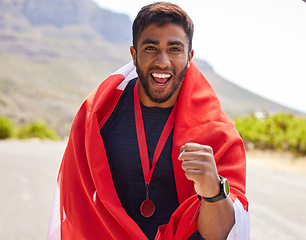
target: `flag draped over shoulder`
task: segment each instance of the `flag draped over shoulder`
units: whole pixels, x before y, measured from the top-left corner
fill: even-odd
[[[49,228],[48,240],[63,239],[82,239],[86,240],[101,239],[118,239],[143,240],[148,239],[138,226],[124,210],[116,193],[103,142],[100,133],[101,128],[113,111],[125,87],[129,81],[137,76],[134,65],[130,63],[113,74],[99,85],[88,97],[84,102],[76,115],[72,125],[68,143],[63,158],[58,177],[58,203],[55,203],[53,211],[59,211],[57,220],[51,220]],[[155,239],[187,239],[197,228],[196,220],[200,205],[192,182],[187,179],[178,159],[180,146],[188,142],[193,142],[212,146],[219,174],[227,178],[231,187],[230,197],[234,201],[237,197],[247,211],[248,204],[245,194],[245,180],[246,176],[245,155],[242,141],[233,125],[222,109],[214,91],[201,73],[192,62],[185,76],[177,103],[177,112],[173,137],[173,145],[172,158],[176,185],[180,206],[173,214],[168,224],[161,226]]]

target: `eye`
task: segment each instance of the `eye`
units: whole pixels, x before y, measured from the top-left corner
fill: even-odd
[[[147,51],[155,51],[156,49],[156,47],[152,46],[146,46],[145,49]]]
[[[177,47],[172,47],[171,50],[173,52],[180,52],[183,50],[181,48]]]

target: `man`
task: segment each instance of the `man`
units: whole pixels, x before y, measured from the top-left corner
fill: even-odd
[[[51,219],[48,239],[211,239],[249,239],[248,204],[245,194],[245,159],[243,143],[233,125],[224,113],[214,92],[192,61],[193,55],[192,45],[193,23],[183,10],[171,3],[158,2],[142,8],[133,23],[133,45],[130,49],[133,62],[106,79],[85,101],[74,119],[66,151],[64,155],[58,179],[59,190],[57,197],[60,222],[58,230]]]

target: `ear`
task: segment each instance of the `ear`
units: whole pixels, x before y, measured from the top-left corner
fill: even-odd
[[[136,66],[136,57],[137,53],[136,55],[136,49],[132,46],[130,46],[130,53],[132,57],[134,66]]]
[[[194,50],[193,49],[189,52],[188,57],[187,67],[189,68],[194,55]]]

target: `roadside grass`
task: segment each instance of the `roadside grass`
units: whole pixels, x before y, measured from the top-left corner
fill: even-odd
[[[43,139],[58,140],[62,139],[60,137],[55,130],[48,127],[47,123],[43,121],[39,121],[21,125],[23,126],[18,126],[12,122],[9,118],[1,116],[0,117],[0,139],[16,138],[23,139],[36,138]]]
[[[297,116],[290,113],[278,113],[273,115],[267,114],[259,115],[253,114],[249,116],[237,118],[234,120],[234,124],[241,136],[247,148],[252,145],[252,148],[266,150],[268,149],[283,152],[289,152],[297,155],[306,156],[306,118],[302,116]]]

